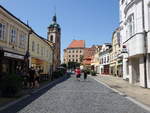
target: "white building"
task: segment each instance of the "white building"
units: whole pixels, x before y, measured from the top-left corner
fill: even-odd
[[[101,49],[100,52],[99,56],[100,58],[99,57],[100,61],[100,74],[109,75],[110,73],[110,69],[109,71],[110,66],[109,68],[110,62],[110,51],[112,46],[110,45],[112,44],[107,43],[105,44],[103,44]]]
[[[150,88],[150,44],[150,34],[150,0],[120,0],[120,23],[121,33],[122,43],[123,57],[123,78],[125,79],[129,79],[129,82],[133,84],[137,83],[141,86]]]

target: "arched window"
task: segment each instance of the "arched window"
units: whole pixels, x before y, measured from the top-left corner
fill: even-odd
[[[50,41],[53,42],[53,35],[50,36]]]

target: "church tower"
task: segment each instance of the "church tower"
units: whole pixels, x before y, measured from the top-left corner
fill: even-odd
[[[54,44],[54,54],[53,59],[54,63],[53,65],[54,69],[53,67],[54,70],[59,66],[61,62],[60,57],[61,59],[61,52],[60,54],[61,48],[61,29],[59,24],[57,24],[57,19],[56,14],[55,14],[52,19],[52,24],[50,24],[50,26],[48,28],[48,35],[47,36],[48,40]]]

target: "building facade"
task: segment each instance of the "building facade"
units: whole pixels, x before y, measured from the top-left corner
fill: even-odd
[[[57,15],[53,16],[52,23],[48,28],[48,32],[47,37],[48,41],[52,42],[54,47],[54,54],[53,58],[55,59],[53,59],[55,63],[53,65],[53,70],[54,70],[58,67],[60,66],[61,62],[61,30],[60,26],[57,22],[57,17],[55,16]]]
[[[11,74],[16,73],[18,67],[22,69],[23,70],[25,62],[24,58],[26,54],[28,45],[28,38],[30,30],[30,29],[26,24],[21,21],[16,17],[0,5],[0,72],[4,72],[11,73]]]
[[[104,45],[103,43],[102,48],[99,54],[100,60],[100,74],[109,75],[110,73],[110,56],[111,46],[112,48],[111,44],[107,43],[105,44]]]
[[[82,64],[85,69],[89,69],[94,70],[94,65],[90,65],[92,64],[92,60],[95,54],[96,50],[96,46],[94,45],[90,48],[85,48],[84,51]]]
[[[133,84],[137,84],[143,87],[150,88],[150,44],[150,19],[150,0],[120,0],[120,23],[122,43],[123,61],[123,78],[125,79],[129,79],[129,82]]]
[[[114,32],[112,38],[112,48],[110,54],[110,74],[115,76],[122,77],[123,75],[123,57],[121,53],[121,45],[120,32],[120,28],[117,28]]]
[[[92,57],[92,59],[91,64],[94,69],[95,72],[100,73],[100,62],[99,58],[101,58],[99,56],[102,46],[98,45],[94,46],[96,47],[95,53]]]
[[[83,56],[85,45],[85,41],[83,40],[73,40],[69,46],[67,47],[69,48],[64,49],[64,63],[68,64],[68,62],[74,62],[81,63],[82,58]]]
[[[29,40],[30,38],[29,43],[29,47],[30,59],[29,57],[30,61],[29,59],[30,64],[29,62],[29,67],[31,67],[31,66],[38,70],[40,70],[40,74],[47,75],[52,73],[53,59],[53,53],[52,46],[47,43],[46,39],[43,38],[38,35],[34,32],[32,32],[32,35],[31,33]]]

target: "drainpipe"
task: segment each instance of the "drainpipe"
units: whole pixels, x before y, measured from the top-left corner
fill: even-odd
[[[144,47],[145,51],[144,56],[144,72],[145,84],[145,88],[147,88],[147,67],[146,63],[147,59],[147,48],[148,50],[147,45],[147,32],[145,30],[145,19],[144,6],[144,0],[142,0],[142,11],[143,15],[142,13],[143,26],[144,40]]]

